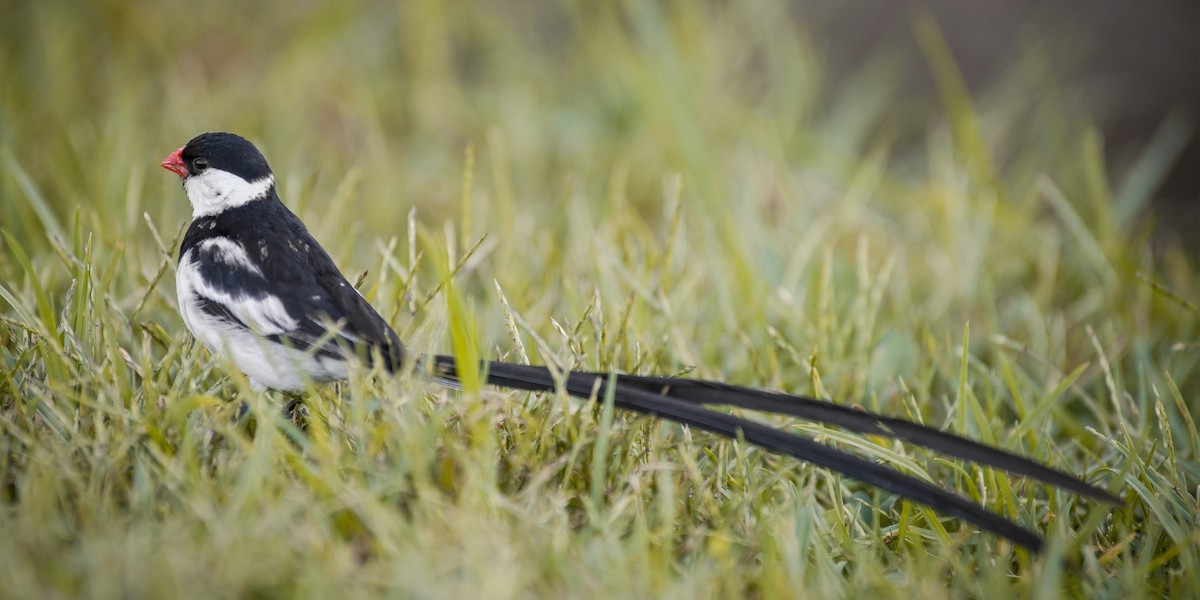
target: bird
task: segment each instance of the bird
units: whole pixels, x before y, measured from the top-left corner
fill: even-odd
[[[177,174],[192,208],[192,219],[180,245],[176,275],[178,309],[189,332],[214,355],[226,358],[245,374],[254,389],[301,393],[311,385],[346,379],[353,360],[394,372],[412,359],[440,382],[458,383],[461,369],[452,355],[412,355],[389,324],[344,276],[332,258],[280,198],[273,173],[262,153],[250,141],[233,133],[211,132],[196,136],[162,160],[161,166]],[[960,519],[1037,553],[1045,542],[1036,531],[989,511],[965,497],[879,463],[869,461],[802,435],[711,407],[720,406],[776,414],[898,440],[1044,482],[1104,503],[1119,504],[1120,498],[1079,478],[1014,453],[918,423],[853,408],[827,400],[703,379],[581,371],[557,374],[545,366],[485,360],[478,366],[489,385],[532,392],[563,391],[579,399],[611,398],[614,406],[703,430],[823,467]]]

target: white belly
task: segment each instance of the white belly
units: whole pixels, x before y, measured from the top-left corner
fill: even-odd
[[[216,356],[230,361],[249,378],[255,387],[291,391],[305,390],[307,381],[320,382],[347,378],[347,366],[345,361],[325,356],[316,356],[267,339],[244,328],[204,312],[199,306],[199,296],[195,288],[199,276],[196,268],[189,259],[191,251],[180,262],[176,278],[179,309],[185,324],[194,336]]]

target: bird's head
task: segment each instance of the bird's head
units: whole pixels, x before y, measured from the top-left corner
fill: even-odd
[[[179,175],[196,217],[219,214],[225,210],[270,197],[274,189],[274,176],[264,157],[252,143],[234,134],[217,132],[200,134],[162,160],[161,166]]]

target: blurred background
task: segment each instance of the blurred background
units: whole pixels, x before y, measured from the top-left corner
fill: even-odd
[[[989,119],[1002,121],[987,131],[1001,169],[1019,170],[1032,152],[1050,170],[1078,150],[1069,146],[1028,150],[996,139],[1098,124],[1114,182],[1151,160],[1118,200],[1145,196],[1138,215],[1171,226],[1182,237],[1199,222],[1200,157],[1197,153],[1200,4],[1186,0],[1094,3],[1081,0],[769,2],[746,6],[726,2],[608,3],[574,2],[391,2],[188,3],[167,1],[30,2],[3,0],[0,137],[5,159],[0,179],[5,223],[26,222],[23,179],[33,182],[56,219],[66,219],[75,208],[122,198],[132,176],[175,207],[141,206],[179,218],[185,213],[169,177],[153,171],[158,156],[205,130],[231,130],[251,137],[295,182],[325,191],[352,167],[360,168],[357,184],[370,196],[385,194],[400,216],[412,205],[440,217],[456,194],[466,145],[494,150],[514,166],[512,189],[528,202],[553,201],[568,178],[605,181],[615,168],[628,177],[634,203],[654,201],[663,172],[683,172],[691,190],[713,201],[740,200],[739,166],[767,147],[793,167],[835,174],[837,161],[853,161],[884,139],[901,160],[920,160],[920,143],[947,111],[929,59],[942,37],[967,89]],[[386,230],[394,224],[374,219],[356,226]]]
[[[969,89],[980,94],[1015,67],[1017,59],[1033,45],[1049,54],[1050,74],[1059,84],[1079,93],[1079,107],[1096,120],[1106,140],[1106,161],[1118,173],[1128,172],[1151,145],[1162,143],[1164,175],[1152,184],[1154,219],[1184,238],[1194,255],[1200,248],[1200,184],[1200,3],[1183,0],[1155,0],[1133,3],[1068,0],[1017,0],[1006,2],[937,0],[892,2],[872,0],[855,0],[839,3],[816,3],[827,11],[828,25],[822,33],[830,43],[830,67],[836,71],[854,68],[878,52],[901,53],[910,67],[900,95],[910,102],[925,102],[924,110],[938,110],[928,102],[937,94],[929,69],[920,68],[921,56],[910,26],[913,14],[929,14],[939,23]],[[1045,88],[1031,88],[1027,92],[1039,95]]]

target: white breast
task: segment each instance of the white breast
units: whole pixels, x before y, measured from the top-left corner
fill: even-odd
[[[214,290],[203,281],[193,260],[193,250],[189,249],[180,262],[176,277],[179,309],[185,324],[195,337],[215,355],[229,360],[250,379],[255,386],[290,391],[304,390],[307,381],[321,382],[344,378],[348,375],[345,361],[323,356],[318,357],[267,339],[261,335],[283,334],[296,326],[277,298],[268,296],[264,299],[234,298]],[[231,323],[204,312],[200,307],[201,296],[230,307],[230,312],[259,329],[256,333],[236,323]]]

